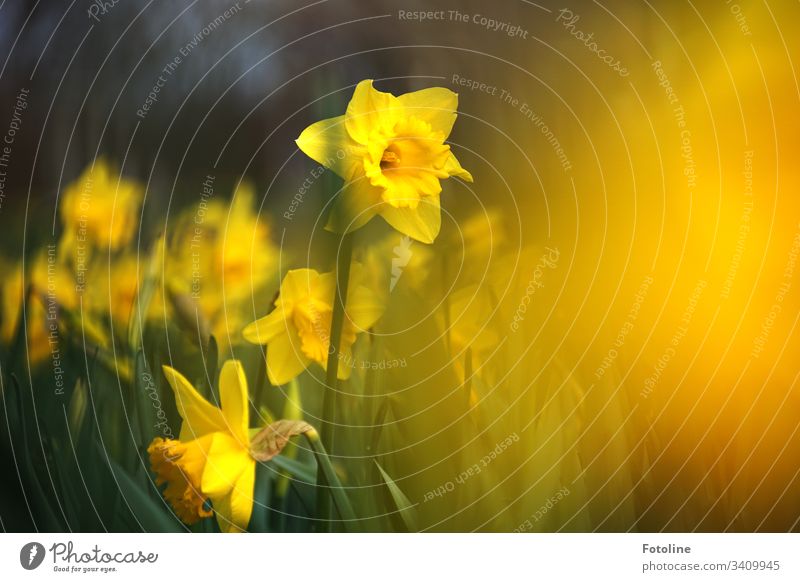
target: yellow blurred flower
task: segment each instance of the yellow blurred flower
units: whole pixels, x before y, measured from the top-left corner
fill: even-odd
[[[270,382],[274,385],[286,384],[314,361],[327,370],[327,360],[330,348],[330,333],[335,295],[335,273],[319,273],[312,269],[297,269],[288,272],[281,284],[279,295],[270,314],[245,327],[243,334],[248,341],[259,344],[267,344],[267,369]],[[346,361],[350,360],[357,334],[370,328],[383,313],[384,303],[375,293],[361,283],[363,269],[357,264],[353,264],[351,271],[339,351],[341,357]],[[350,366],[338,366],[339,379],[348,379],[350,371]]]
[[[80,177],[68,186],[61,196],[59,204],[59,210],[64,229],[59,249],[79,265],[90,256],[93,249],[118,250],[131,241],[137,227],[143,190],[137,182],[123,178],[112,166],[103,159],[98,159],[84,171]]]
[[[433,287],[441,282],[431,280],[430,274],[436,256],[431,246],[421,244],[405,235],[390,230],[388,235],[376,241],[365,249],[363,260],[366,272],[370,277],[368,285],[371,289],[378,290],[387,295],[398,289],[411,289],[415,291],[430,293]]]
[[[479,416],[481,412],[476,409],[481,399],[478,390],[479,378],[491,382],[493,378],[492,372],[498,368],[498,348],[501,344],[494,313],[495,299],[488,285],[469,285],[459,289],[448,296],[445,303],[446,317],[443,309],[439,316],[447,336],[452,366],[457,375],[468,387],[468,404]]]
[[[236,192],[230,204],[218,199],[204,200],[183,212],[178,220],[165,255],[165,268],[167,288],[176,297],[190,301],[197,306],[217,339],[228,339],[232,342],[236,341],[245,322],[245,315],[252,312],[252,298],[260,295],[265,285],[273,279],[278,255],[277,249],[271,239],[271,228],[267,221],[253,212],[255,193],[250,184],[243,184]]]
[[[27,263],[24,275],[22,265],[3,265],[3,271],[9,274],[2,282],[2,321],[0,325],[0,338],[7,344],[12,341],[19,324],[19,317],[24,293],[31,287],[31,292],[26,308],[28,359],[31,364],[35,364],[43,360],[55,346],[51,346],[50,339],[56,340],[59,328],[59,318],[62,307],[74,311],[78,303],[78,296],[72,271],[57,259],[54,245],[46,250],[38,253],[32,261]]]
[[[488,209],[483,212],[474,214],[459,224],[459,241],[454,241],[454,244],[463,245],[463,250],[466,263],[476,263],[485,269],[491,261],[493,256],[497,258],[496,252],[500,250],[508,244],[509,240],[508,231],[502,213],[497,209]]]
[[[247,529],[252,511],[255,470],[255,461],[250,452],[248,395],[246,378],[239,362],[231,359],[225,363],[221,371],[219,384],[221,408],[212,405],[177,371],[167,366],[162,367],[175,395],[177,407],[183,422],[178,440],[155,438],[147,449],[158,486],[166,484],[164,495],[182,521],[190,525],[213,514],[205,505],[210,498],[222,532],[233,532]]]
[[[86,294],[88,309],[93,315],[109,317],[112,321],[116,330],[124,332],[132,316],[139,291],[140,279],[145,277],[149,258],[143,255],[140,260],[135,253],[126,253],[112,259],[103,265],[95,264],[92,270],[90,283],[87,287]]]
[[[449,314],[449,327],[448,331],[450,346],[456,368],[463,377],[465,369],[464,362],[469,348],[473,362],[473,369],[495,350],[500,340],[496,327],[493,323],[493,299],[489,287],[485,285],[470,285],[456,291],[449,296],[447,303]]]
[[[431,243],[439,233],[441,222],[440,201],[441,179],[456,176],[471,182],[473,177],[460,164],[446,142],[457,116],[458,96],[448,89],[436,87],[405,94],[398,97],[374,89],[370,79],[359,83],[344,115],[317,122],[303,131],[297,141],[298,147],[311,158],[332,170],[347,182],[333,206],[327,228],[337,232],[351,231],[361,227],[378,213],[397,230],[422,242]]]
[[[44,360],[50,352],[48,333],[46,326],[46,319],[44,306],[38,297],[32,295],[26,306],[26,321],[27,357],[29,364],[34,365]],[[27,286],[22,281],[21,270],[18,270],[3,282],[2,297],[2,323],[0,327],[2,339],[6,345],[10,345],[14,340],[18,327],[23,294]]]

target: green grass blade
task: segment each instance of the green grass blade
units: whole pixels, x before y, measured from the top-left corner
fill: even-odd
[[[356,515],[336,472],[324,447],[320,440],[319,435],[316,431],[312,430],[304,433],[312,449],[317,460],[319,470],[324,479],[325,483],[318,483],[318,487],[326,488],[340,517],[344,523],[345,529],[351,532],[357,520]],[[326,519],[327,515],[319,515],[320,519]]]
[[[282,455],[278,455],[270,461],[266,463],[267,466],[274,465],[274,470],[287,473],[297,479],[306,483],[313,484],[316,482],[316,469],[312,466]]]
[[[173,533],[185,531],[176,519],[169,511],[166,506],[156,504],[142,488],[134,482],[127,472],[114,462],[110,460],[110,468],[114,476],[121,495],[145,532],[160,532]]]
[[[406,496],[399,487],[380,465],[376,460],[375,463],[385,483],[397,511],[394,515],[399,517],[405,530],[409,532],[414,532],[419,531],[417,512],[415,507]]]

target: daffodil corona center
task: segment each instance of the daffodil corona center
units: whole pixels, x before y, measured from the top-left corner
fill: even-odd
[[[312,298],[300,302],[294,307],[293,322],[300,338],[301,342],[300,348],[304,355],[312,360],[322,363],[326,362],[329,343],[329,333],[332,316],[332,308],[325,304]]]
[[[177,516],[185,523],[191,525],[203,518],[211,516],[212,512],[206,506],[208,499],[201,491],[200,486],[201,477],[206,455],[198,441],[183,443],[177,440],[156,438],[148,448],[152,468],[156,475],[156,485],[166,485],[164,496],[172,506]]]
[[[293,322],[301,341],[299,348],[306,357],[324,366],[326,365],[330,347],[330,333],[333,309],[331,305],[313,298],[309,298],[297,303],[294,308]],[[341,350],[348,350],[356,340],[356,330],[351,322],[345,320],[342,331],[340,346]]]
[[[396,151],[392,151],[389,147],[383,153],[380,164],[381,169],[384,171],[394,168],[398,167],[400,164],[400,158]]]
[[[397,208],[416,208],[421,198],[437,194],[441,191],[440,179],[446,178],[448,174],[444,168],[451,150],[444,142],[445,137],[442,133],[434,131],[428,123],[418,118],[412,116],[396,123],[389,137],[379,134],[374,137],[374,143],[370,146],[371,154],[365,158],[364,165],[366,175],[372,185],[381,189],[383,201]]]

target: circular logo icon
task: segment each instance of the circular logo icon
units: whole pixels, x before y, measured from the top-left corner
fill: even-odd
[[[44,559],[46,554],[44,546],[37,542],[30,542],[23,546],[20,552],[20,562],[23,568],[27,570],[32,570],[40,566]]]

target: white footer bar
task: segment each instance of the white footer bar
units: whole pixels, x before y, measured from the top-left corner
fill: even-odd
[[[235,577],[250,580],[320,580],[428,582],[432,580],[485,581],[494,580],[614,580],[752,580],[767,581],[800,580],[800,536],[793,534],[386,534],[257,534],[228,535],[194,534],[0,534],[0,580],[91,580],[138,581],[164,577],[191,576],[191,582],[210,580],[229,582]]]

